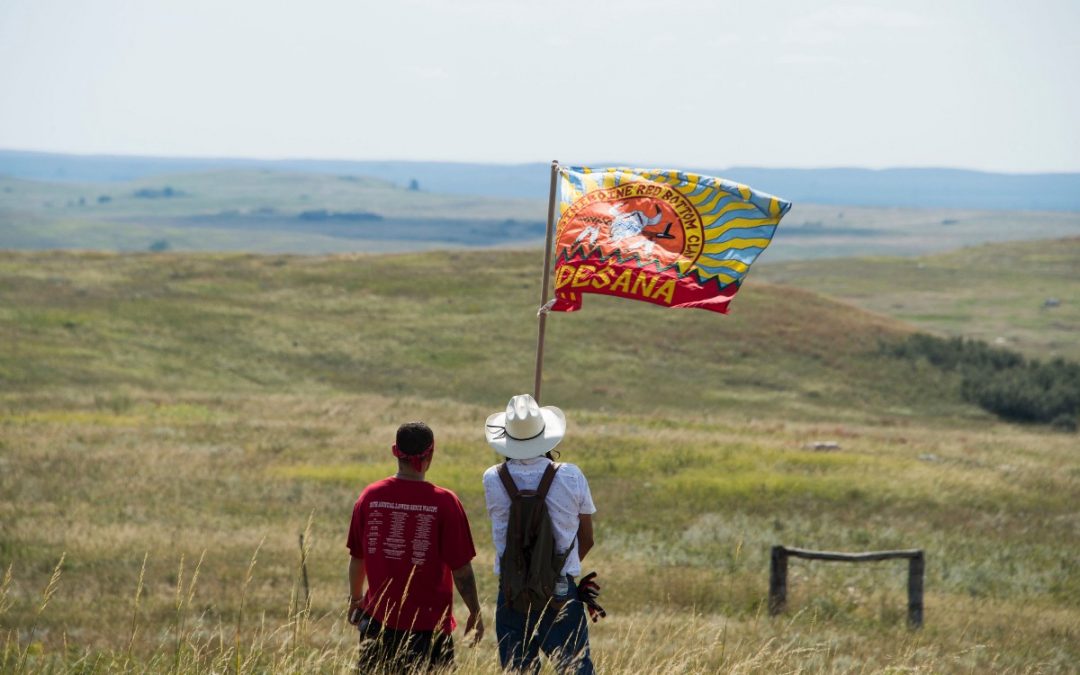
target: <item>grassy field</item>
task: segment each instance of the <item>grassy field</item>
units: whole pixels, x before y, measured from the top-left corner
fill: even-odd
[[[334,257],[33,252],[0,256],[0,671],[101,672],[346,672],[355,646],[344,618],[346,528],[351,505],[362,486],[393,471],[388,445],[399,422],[423,418],[435,429],[440,450],[430,477],[460,494],[473,523],[482,601],[493,632],[493,555],[479,477],[496,458],[483,441],[482,422],[513,394],[531,390],[540,263],[534,252],[483,251]],[[791,286],[772,285],[755,276],[735,300],[732,316],[668,310],[609,298],[587,297],[583,312],[549,319],[543,401],[566,409],[570,426],[562,457],[586,470],[597,505],[597,547],[585,566],[600,573],[610,617],[593,628],[594,656],[603,672],[950,672],[1067,673],[1080,661],[1080,471],[1076,435],[1003,424],[961,400],[953,377],[883,355],[879,345],[908,335],[911,325]],[[927,551],[926,627],[913,633],[905,627],[905,568],[901,562],[851,566],[792,561],[787,615],[767,617],[768,550],[777,544],[839,550],[922,547]],[[492,636],[480,649],[460,649],[461,672],[498,672]],[[311,611],[303,611],[299,534],[305,533]],[[808,449],[817,440],[839,444],[833,452]]]
[[[1080,245],[1080,236],[1061,240],[1021,242],[977,246],[911,259],[882,257],[764,263],[754,268],[754,279],[814,290],[874,312],[893,316],[922,329],[944,335],[976,338],[1045,360],[1058,356],[1080,361]]]
[[[1079,236],[1080,232],[1080,214],[1073,212],[1003,211],[952,209],[878,208],[801,204],[796,203],[777,231],[773,243],[761,259],[773,261],[868,256],[911,256],[942,252],[983,244]]]

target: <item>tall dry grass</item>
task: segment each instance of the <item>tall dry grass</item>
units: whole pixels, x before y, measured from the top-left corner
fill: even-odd
[[[995,425],[984,430],[786,423],[718,417],[688,425],[593,412],[573,418],[563,457],[585,467],[597,504],[597,547],[586,564],[599,572],[610,617],[593,628],[594,654],[606,672],[876,672],[919,669],[924,672],[1070,672],[1077,659],[1077,480],[1073,447],[1066,436]],[[431,478],[458,491],[473,521],[479,585],[491,630],[494,593],[493,556],[478,476],[495,458],[475,437],[486,410],[443,401],[371,396],[169,396],[129,390],[123,405],[73,392],[7,406],[0,428],[5,445],[0,540],[7,563],[0,601],[5,670],[31,671],[248,672],[346,669],[355,652],[354,635],[344,621],[347,513],[361,486],[393,470],[385,442],[403,417],[428,419],[439,435],[440,449]],[[905,567],[886,563],[852,566],[792,562],[788,615],[765,616],[769,547],[774,543],[844,550],[921,546],[928,551],[926,629],[912,634],[905,627]],[[463,672],[495,672],[495,650],[490,637],[479,650],[459,649]],[[842,450],[820,454],[802,448],[807,439],[838,438]]]
[[[1076,671],[1065,644],[1051,656],[1017,664],[992,641],[1004,631],[979,613],[980,605],[970,602],[958,614],[935,614],[926,631],[913,631],[897,626],[884,626],[859,634],[832,623],[807,607],[784,617],[770,618],[760,611],[739,617],[663,608],[614,615],[591,627],[591,654],[599,672],[626,675],[646,673],[933,673],[948,672],[1043,673]],[[36,623],[25,636],[18,630],[8,630],[0,644],[0,673],[354,673],[357,645],[356,630],[344,621],[344,611],[311,613],[293,604],[283,621],[271,621],[265,614],[245,625],[242,606],[230,624],[187,611],[196,595],[197,565],[185,586],[179,582],[174,597],[175,617],[166,625],[158,625],[132,649],[139,624],[133,621],[131,640],[127,648],[87,648],[64,639],[54,644],[37,640]],[[494,643],[492,605],[484,603],[489,634],[477,647],[466,647],[459,634],[455,662],[458,673],[500,674]],[[1010,647],[1015,649],[1049,626],[1065,639],[1075,634],[1075,618],[1054,617],[1032,607],[1017,614]],[[48,610],[63,613],[65,606],[50,602],[63,582],[61,560],[39,598],[39,616]],[[242,583],[257,581],[255,553]],[[131,599],[136,616],[142,596],[141,578]],[[11,577],[6,575],[0,590],[0,599],[7,598]],[[0,601],[0,612],[10,606]],[[1032,653],[1041,648],[1029,644]]]

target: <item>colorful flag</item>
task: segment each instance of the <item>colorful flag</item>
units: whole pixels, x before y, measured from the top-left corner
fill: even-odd
[[[559,167],[560,215],[556,231],[555,302],[552,311],[575,311],[581,308],[583,293],[597,293],[651,302],[668,307],[696,307],[724,313],[755,259],[768,245],[779,222],[791,207],[789,202],[727,180],[675,171],[614,168]]]

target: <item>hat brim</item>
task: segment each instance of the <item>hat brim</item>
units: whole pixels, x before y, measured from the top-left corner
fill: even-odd
[[[529,459],[541,456],[558,445],[565,435],[566,423],[564,413],[554,405],[539,408],[545,423],[543,434],[527,440],[518,440],[505,435],[500,428],[505,427],[506,412],[495,413],[487,418],[485,428],[486,440],[496,452],[510,459]]]

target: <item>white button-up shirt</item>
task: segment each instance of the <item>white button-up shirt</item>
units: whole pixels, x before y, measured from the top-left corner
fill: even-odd
[[[596,512],[586,478],[576,465],[563,463],[557,472],[545,500],[554,531],[556,545],[560,553],[573,546],[561,573],[577,576],[582,572],[576,537],[578,531],[580,515],[590,515]],[[500,560],[505,549],[511,500],[498,474],[499,465],[494,465],[485,472],[483,480],[487,508],[492,525],[493,540],[496,550],[494,568],[497,575],[500,571]],[[551,461],[544,456],[532,459],[508,461],[509,472],[519,490],[536,490],[544,473]]]

